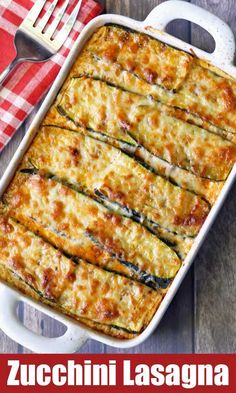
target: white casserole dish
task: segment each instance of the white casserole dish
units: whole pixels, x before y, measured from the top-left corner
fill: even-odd
[[[235,43],[234,36],[229,26],[217,17],[206,11],[192,4],[175,0],[169,0],[154,8],[143,23],[126,17],[117,15],[101,15],[90,22],[80,35],[72,50],[24,138],[0,182],[0,197],[6,189],[31,141],[34,137],[40,124],[54,100],[72,65],[85,43],[99,26],[109,23],[115,23],[150,35],[164,42],[189,53],[193,51],[200,58],[204,59],[236,78],[236,68],[233,64],[235,49]],[[53,310],[24,296],[15,290],[11,289],[4,283],[0,283],[0,328],[13,340],[37,353],[72,353],[78,350],[88,338],[93,339],[114,347],[123,348],[129,348],[140,344],[149,337],[156,328],[190,267],[206,235],[218,213],[236,177],[236,164],[232,170],[216,202],[212,208],[196,239],[194,244],[155,315],[145,330],[138,337],[128,340],[116,339],[94,331],[77,322],[72,320]],[[65,334],[57,338],[49,338],[37,335],[25,327],[18,319],[16,313],[16,308],[19,301],[25,302],[66,325],[67,329]],[[165,33],[165,29],[168,23],[177,18],[193,22],[201,26],[213,36],[216,45],[213,53],[209,54]]]

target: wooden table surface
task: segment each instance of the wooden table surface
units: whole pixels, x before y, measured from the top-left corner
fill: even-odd
[[[235,184],[196,259],[194,264],[157,329],[151,337],[141,345],[129,350],[118,350],[90,340],[84,346],[80,352],[85,353],[219,353],[236,353],[236,262],[236,200],[235,196],[236,188]],[[58,336],[66,330],[62,325],[28,306],[20,304],[18,311],[20,321],[34,331],[50,337]],[[145,18],[152,8],[162,2],[157,0],[103,0],[106,12],[122,14],[141,20]],[[175,21],[169,28],[169,32],[203,49],[208,50],[212,49],[212,38],[200,28],[185,21]],[[220,17],[230,25],[236,36],[236,17],[235,0],[192,0],[191,2],[207,9]],[[22,138],[30,122],[29,118],[5,149],[0,156],[0,177]],[[29,351],[11,340],[0,331],[0,353],[29,353]]]

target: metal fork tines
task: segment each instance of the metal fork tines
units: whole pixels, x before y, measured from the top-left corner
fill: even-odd
[[[7,76],[17,63],[22,62],[26,60],[35,62],[40,61],[46,61],[59,50],[68,36],[77,18],[83,0],[79,0],[77,4],[59,32],[56,31],[68,7],[70,0],[65,0],[63,4],[57,12],[51,24],[48,23],[57,5],[59,0],[55,0],[51,3],[41,19],[39,19],[40,14],[48,0],[37,0],[17,30],[15,36],[14,41],[17,53],[15,58],[3,72],[0,76],[0,84],[4,81]]]

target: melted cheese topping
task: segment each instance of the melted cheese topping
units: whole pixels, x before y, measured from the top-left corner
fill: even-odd
[[[0,215],[0,234],[1,256],[0,264],[12,271],[21,279],[50,301],[56,302],[59,306],[80,318],[85,318],[103,324],[113,325],[136,333],[141,331],[146,326],[147,320],[154,311],[156,306],[160,300],[161,295],[147,287],[143,285],[116,274],[104,271],[81,260],[76,264],[56,250],[50,245],[20,225],[5,216]]]
[[[176,98],[175,107],[171,107],[171,100],[175,98],[177,93],[170,92],[157,85],[152,85],[138,78],[133,74],[127,71],[123,70],[114,63],[109,63],[104,60],[105,59],[99,58],[89,51],[89,43],[88,45],[88,50],[84,49],[72,68],[71,72],[62,92],[66,89],[72,77],[80,77],[84,75],[97,79],[102,80],[128,91],[145,96],[150,96],[154,99],[167,105],[166,110],[171,116],[171,114],[190,123],[199,126],[212,132],[223,136],[227,139],[234,140],[234,135],[214,125],[209,121],[180,108],[176,107],[178,103],[178,97]]]
[[[155,86],[155,84],[170,90],[175,89],[174,94],[172,91],[156,90],[159,97],[167,103],[189,111],[218,126],[230,132],[236,133],[236,82],[230,78],[223,77],[220,72],[217,76],[217,69],[211,70],[203,66],[201,61],[193,57],[142,34],[125,31],[121,28],[107,26],[99,29],[89,42],[86,49],[91,52],[97,57],[115,65],[141,79],[145,82]],[[132,49],[136,46],[136,50]]]
[[[51,173],[82,188],[90,195],[97,198],[102,198],[103,203],[110,209],[128,217],[134,217],[151,229],[184,259],[192,244],[192,239],[186,238],[170,232],[164,228],[159,226],[155,220],[159,221],[163,206],[163,200],[170,199],[170,210],[165,212],[170,221],[177,211],[175,206],[175,210],[171,209],[171,203],[177,202],[172,199],[176,188],[164,179],[155,175],[122,152],[111,146],[97,141],[92,138],[54,127],[45,127],[39,133],[26,155],[21,168],[26,168],[32,164],[37,168],[47,173]],[[162,191],[166,182],[170,188],[170,195],[159,194],[159,187]],[[178,188],[177,192],[183,192]],[[112,177],[112,183],[109,182]]]
[[[42,129],[21,164],[22,172],[17,174],[4,197],[7,207],[8,216],[0,210],[0,246],[1,250],[0,277],[35,298],[36,290],[41,300],[82,321],[92,328],[123,338],[142,331],[148,323],[181,265],[181,261],[174,250],[185,257],[209,211],[209,205],[195,193],[214,203],[236,159],[236,82],[215,68],[185,53],[170,47],[148,36],[116,27],[106,26],[99,29],[91,38],[75,63],[60,93],[45,119],[43,124],[56,126]],[[52,245],[70,255],[71,259],[55,249]]]
[[[90,39],[89,47],[97,56],[101,56],[110,62],[115,63],[120,67],[136,75],[149,83],[161,85],[168,89],[175,89],[179,87],[185,78],[191,65],[192,57],[185,53],[170,47],[144,34],[127,31],[116,27],[106,26],[99,29],[97,33]]]
[[[166,113],[165,107],[155,104],[137,95],[109,86],[104,82],[86,78],[74,78],[64,94],[59,105],[68,117],[73,119],[75,123],[97,130],[101,130],[105,133],[123,140],[122,133],[132,136],[137,142],[153,154],[174,165],[190,171],[196,175],[214,180],[225,180],[236,158],[236,145],[224,139],[201,128],[189,124]]]
[[[26,217],[38,223],[60,237],[64,237],[70,243],[76,245],[77,256],[95,263],[99,264],[101,257],[99,250],[104,250],[121,260],[127,261],[135,266],[140,270],[161,278],[173,278],[180,267],[181,263],[175,252],[140,225],[127,218],[119,216],[111,212],[105,207],[92,199],[61,184],[51,179],[47,179],[39,175],[28,176],[19,174],[8,193],[5,197],[9,204],[12,214],[21,221]]]
[[[85,136],[63,130],[45,128],[29,151],[27,158],[39,169],[43,169],[75,184],[80,184],[93,195],[100,194],[104,197],[129,209],[135,210],[147,219],[171,231],[190,236],[196,234],[209,210],[208,206],[201,198],[174,185],[161,177],[157,176],[117,149],[108,145]]]
[[[227,79],[205,68],[200,66],[198,62],[195,63],[191,69],[185,82],[175,97],[171,100],[170,104],[174,106],[176,105],[182,108],[186,109],[217,126],[222,128],[229,132],[236,133],[236,82],[230,79]]]
[[[154,172],[162,176],[183,188],[191,191],[201,196],[211,204],[214,203],[224,183],[217,181],[213,181],[203,178],[198,177],[190,172],[176,166],[174,166],[150,153],[144,148],[137,146],[131,146],[124,143],[107,135],[77,126],[71,121],[66,118],[59,113],[54,105],[50,110],[43,123],[48,126],[53,124],[65,129],[72,130],[87,135],[114,146],[133,156],[133,158],[148,164],[149,168],[153,168]],[[58,98],[61,98],[60,94]]]

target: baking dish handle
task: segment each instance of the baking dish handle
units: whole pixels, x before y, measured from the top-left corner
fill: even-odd
[[[172,21],[176,19],[184,19],[199,25],[211,34],[215,41],[215,48],[214,52],[207,56],[224,63],[232,65],[234,61],[235,49],[235,40],[233,32],[227,24],[219,18],[206,10],[188,2],[177,0],[168,0],[155,7],[147,17],[144,22],[145,26],[150,26],[162,31],[165,31],[166,26]],[[207,53],[197,48],[193,48],[200,54],[205,54]]]
[[[75,324],[68,322],[66,333],[59,337],[51,338],[41,336],[33,332],[23,325],[21,321],[18,319],[16,311],[17,306],[20,300],[25,301],[23,297],[4,285],[0,284],[0,327],[6,335],[7,335],[14,341],[36,353],[74,353],[83,345],[88,338],[88,334],[81,328]]]

